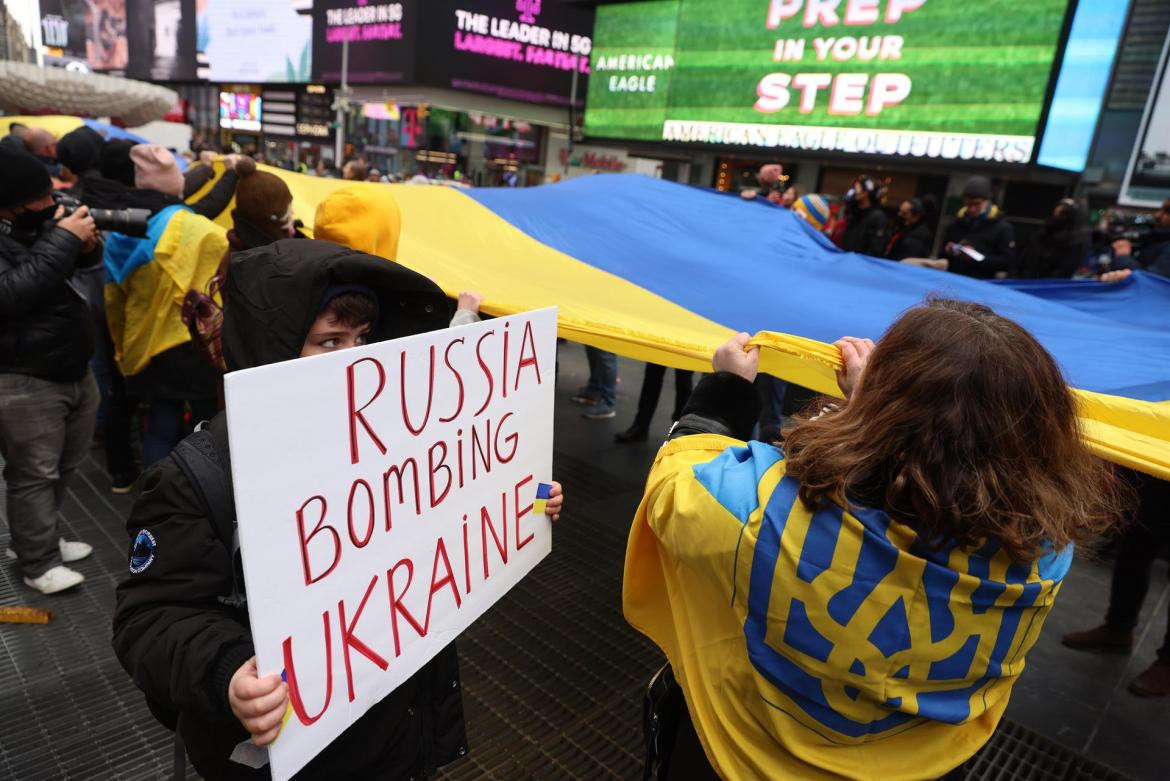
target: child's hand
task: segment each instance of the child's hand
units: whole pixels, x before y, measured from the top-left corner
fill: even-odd
[[[232,712],[249,733],[254,744],[263,747],[273,742],[279,735],[284,714],[288,705],[288,688],[279,675],[259,677],[254,655],[234,673],[229,684],[228,699]]]
[[[485,297],[474,291],[461,291],[458,297],[457,309],[478,313]]]
[[[550,488],[549,498],[546,502],[545,514],[549,516],[551,520],[555,522],[559,519],[563,504],[564,499],[562,486],[559,482],[553,481]]]

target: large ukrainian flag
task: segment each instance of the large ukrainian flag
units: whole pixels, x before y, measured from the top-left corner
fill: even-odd
[[[316,206],[338,187],[389,188],[400,210],[402,231],[396,260],[434,279],[449,295],[470,287],[486,295],[484,312],[500,315],[551,305],[560,306],[560,335],[635,358],[680,368],[707,370],[714,349],[736,331],[754,332],[765,371],[825,393],[839,395],[834,376],[841,357],[830,343],[843,335],[877,338],[904,311],[932,293],[980,302],[1021,323],[1056,357],[1083,404],[1081,418],[1085,440],[1102,458],[1170,479],[1170,329],[1153,327],[1170,305],[1170,284],[1142,273],[1126,284],[1107,286],[1094,282],[1052,283],[1066,291],[1046,295],[952,275],[842,252],[789,212],[705,190],[634,175],[600,175],[537,188],[461,190],[439,186],[356,184],[267,169],[283,177],[294,194],[294,212],[311,227]],[[220,224],[230,224],[230,211],[224,211]]]

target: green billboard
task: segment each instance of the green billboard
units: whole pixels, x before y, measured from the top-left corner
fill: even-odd
[[[1069,0],[682,0],[656,0],[598,7],[585,118],[585,133],[597,137],[688,142],[1023,163],[1030,160],[1064,23]]]

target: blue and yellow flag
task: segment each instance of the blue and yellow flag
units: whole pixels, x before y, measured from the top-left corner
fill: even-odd
[[[639,359],[679,368],[708,371],[713,350],[736,331],[755,333],[763,371],[824,393],[839,395],[835,377],[841,355],[830,343],[843,335],[876,338],[903,312],[932,293],[984,303],[1027,328],[1056,358],[1081,401],[1080,419],[1086,444],[1105,459],[1170,479],[1170,330],[1149,328],[1150,319],[1163,317],[1170,293],[1146,275],[1120,287],[1078,282],[1078,296],[1091,295],[1092,303],[1038,292],[1043,285],[1024,290],[843,252],[790,212],[705,190],[634,175],[601,175],[536,188],[460,190],[442,186],[386,185],[315,178],[267,168],[284,179],[294,196],[294,211],[311,232],[316,208],[338,188],[392,194],[402,229],[395,260],[432,278],[449,296],[470,288],[485,294],[484,312],[498,316],[557,304],[560,336]],[[219,222],[231,224],[227,210]]]
[[[1149,278],[1114,288],[1087,281],[1077,289],[1096,291],[1094,305],[1080,305],[973,279],[842,252],[791,213],[709,191],[638,176],[601,175],[538,188],[462,190],[447,187],[343,182],[266,169],[284,178],[294,196],[294,210],[310,231],[318,205],[339,188],[392,193],[403,228],[395,260],[434,279],[450,296],[469,288],[485,294],[484,311],[497,316],[557,304],[560,336],[666,366],[706,371],[714,349],[736,331],[754,332],[764,371],[824,393],[839,395],[834,376],[841,355],[830,343],[843,335],[876,338],[903,312],[933,293],[980,302],[1021,323],[1056,357],[1081,402],[1080,420],[1087,445],[1105,459],[1170,479],[1170,331],[1149,328],[1148,317],[1161,317],[1167,297]],[[1141,287],[1141,301],[1135,304],[1133,290]]]
[[[878,511],[834,506],[813,512],[797,499],[797,482],[786,476],[782,452],[772,445],[699,434],[668,442],[658,454],[631,532],[625,565],[623,607],[628,621],[662,647],[675,670],[706,753],[722,777],[732,779],[936,779],[965,761],[992,736],[1072,559],[1072,549],[1050,554],[1031,565],[1015,564],[993,543],[974,551],[926,546],[913,530]]]
[[[118,367],[124,376],[131,377],[145,370],[152,358],[169,349],[190,341],[190,332],[181,319],[182,304],[188,290],[203,290],[217,269],[228,246],[225,232],[221,227],[181,205],[162,210],[150,218],[147,238],[133,238],[117,234],[108,236],[103,259],[109,279],[105,288],[106,315]]]

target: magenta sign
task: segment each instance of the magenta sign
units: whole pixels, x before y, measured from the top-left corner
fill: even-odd
[[[520,19],[494,16],[490,14],[455,8],[454,50],[508,60],[533,66],[588,73],[589,55],[592,45],[590,36],[542,26],[534,23],[541,8],[540,0],[517,0],[516,6]]]
[[[420,12],[416,0],[400,0],[393,2],[380,2],[376,0],[315,0],[313,7],[313,76],[316,81],[340,82],[343,42],[349,42],[349,81],[354,83],[371,82],[395,83],[409,81],[413,76],[415,51],[412,36]]]
[[[540,14],[541,8],[541,0],[517,0],[516,5],[516,9],[520,14],[520,20],[525,23],[530,24],[535,24],[536,20],[536,16]]]

